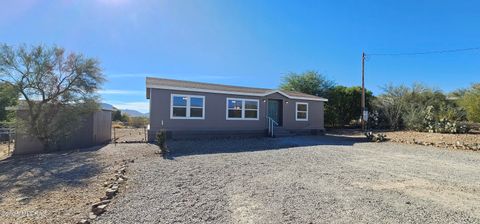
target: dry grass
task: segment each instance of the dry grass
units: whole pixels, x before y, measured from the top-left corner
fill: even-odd
[[[0,143],[0,160],[7,158],[8,158],[8,155],[9,157],[11,153],[9,151],[8,143]],[[9,150],[13,150],[14,145],[12,142],[10,146],[12,148]]]
[[[112,129],[112,137],[115,136],[116,140],[116,142],[133,142],[146,141],[146,129],[142,128],[115,128],[117,129]],[[113,132],[114,130],[115,134]]]

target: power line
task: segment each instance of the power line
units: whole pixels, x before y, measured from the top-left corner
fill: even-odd
[[[474,47],[470,48],[463,48],[457,49],[439,50],[429,51],[419,52],[399,53],[371,53],[365,55],[369,56],[404,56],[421,55],[434,54],[451,53],[469,51],[475,51],[480,50],[480,47]]]

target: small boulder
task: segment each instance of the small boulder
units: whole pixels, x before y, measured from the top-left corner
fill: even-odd
[[[116,194],[118,190],[110,188],[106,190],[106,195],[107,199],[109,199],[113,198]]]
[[[124,181],[125,180],[121,177],[119,177],[117,181],[117,183],[122,184]]]
[[[98,202],[93,204],[92,207],[92,208],[95,207],[102,205],[103,205],[107,204],[111,202],[111,200],[107,199],[106,200],[102,200]]]
[[[27,202],[30,198],[31,197],[18,197],[20,198],[16,198],[16,201],[23,204]]]
[[[97,216],[105,212],[106,210],[106,206],[108,205],[104,204],[102,205],[100,205],[93,208],[92,209],[93,214],[97,215]]]
[[[90,212],[89,215],[89,219],[91,219],[92,220],[97,218],[97,214],[96,216],[93,212]]]
[[[114,184],[109,188],[116,191],[118,191],[119,186],[117,185],[119,184]]]

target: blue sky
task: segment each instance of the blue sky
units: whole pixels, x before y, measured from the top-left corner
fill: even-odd
[[[135,0],[18,0],[0,2],[0,42],[15,45],[23,43],[32,44],[55,44],[100,60],[108,80],[101,93],[103,100],[120,108],[127,108],[147,112],[148,106],[145,96],[145,76],[150,76],[248,86],[274,88],[278,86],[283,75],[289,72],[301,72],[307,70],[317,70],[341,85],[361,85],[361,52],[372,53],[398,53],[476,47],[480,46],[480,1],[327,1],[185,0],[159,1]],[[479,82],[480,51],[414,56],[370,56],[366,63],[366,86],[376,94],[381,93],[381,87],[388,83],[399,84],[409,84],[419,82],[448,91],[467,87],[474,82]]]

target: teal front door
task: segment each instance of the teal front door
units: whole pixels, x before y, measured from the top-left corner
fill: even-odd
[[[282,126],[283,115],[282,106],[282,100],[268,100],[268,116],[278,123],[278,126]]]

